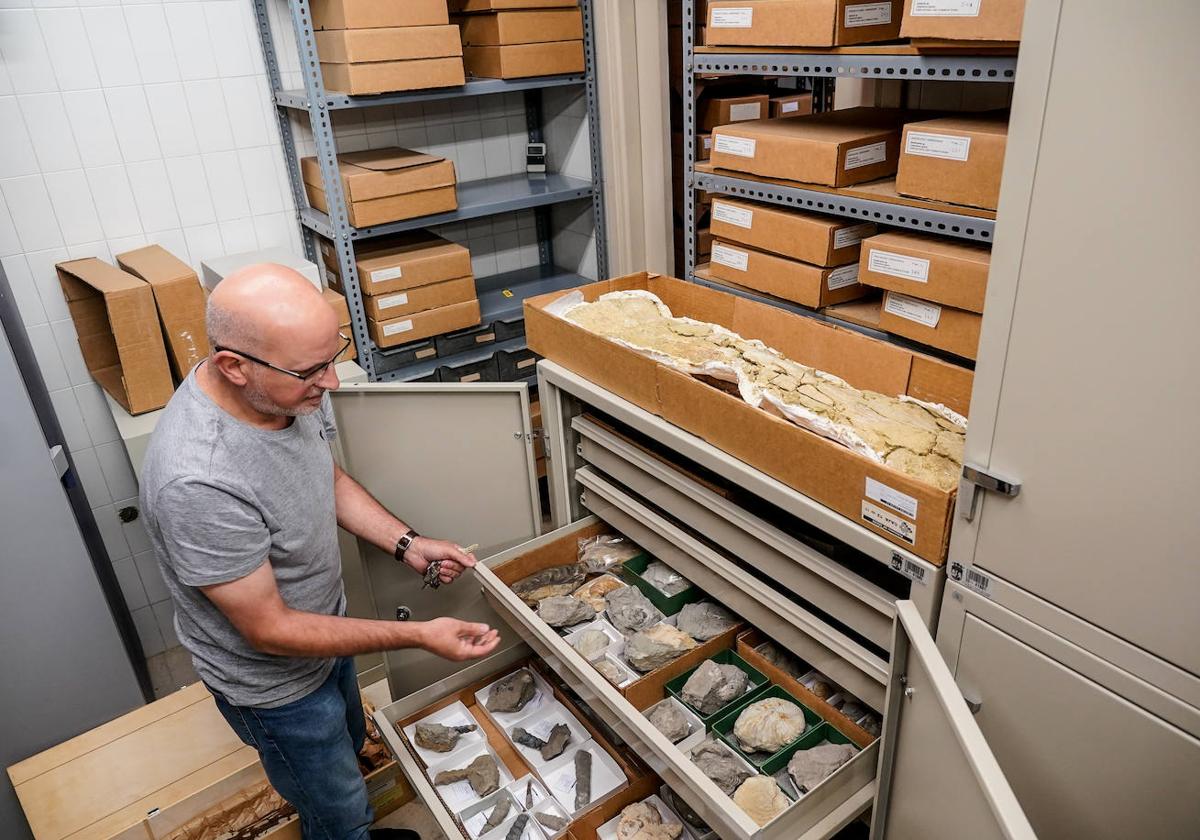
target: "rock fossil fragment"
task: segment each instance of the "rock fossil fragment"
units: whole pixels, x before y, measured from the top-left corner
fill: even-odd
[[[573,592],[573,597],[583,601],[591,606],[596,613],[605,610],[605,598],[607,594],[618,589],[624,588],[626,584],[613,575],[606,574],[587,582]]]
[[[595,669],[613,685],[619,687],[625,676],[619,667],[611,659],[605,658],[592,663]]]
[[[790,806],[790,801],[773,777],[760,775],[749,778],[740,785],[733,796],[734,801],[758,826],[764,826]]]
[[[506,835],[506,840],[521,840],[525,832],[525,830],[530,818],[527,813],[520,814],[514,823],[510,828]]]
[[[548,761],[562,754],[571,739],[571,733],[569,727],[563,723],[558,723],[553,726],[545,742],[540,748],[540,752],[543,759]]]
[[[665,595],[669,597],[682,593],[692,586],[691,582],[666,564],[660,561],[654,561],[649,564],[645,570],[641,573],[641,577]]]
[[[604,653],[613,640],[602,630],[589,629],[581,632],[571,643],[575,650],[590,661]]]
[[[477,726],[473,724],[469,725],[447,726],[440,724],[418,723],[415,730],[415,739],[418,747],[435,752],[449,752],[453,750],[462,735],[476,730]]]
[[[617,840],[674,840],[681,835],[683,828],[681,823],[664,822],[657,808],[645,802],[637,802],[626,806],[621,812],[617,829]]]
[[[536,692],[536,686],[533,676],[526,670],[522,669],[502,679],[491,686],[486,703],[486,707],[489,711],[499,713],[511,713],[519,711],[524,708],[534,696]]]
[[[591,752],[585,749],[579,749],[574,756],[575,781],[574,798],[575,811],[581,810],[591,802],[592,796],[591,792],[592,782],[592,766],[593,758]]]
[[[612,533],[579,540],[579,550],[578,559],[588,572],[593,573],[603,572],[625,562],[643,552],[639,547],[627,538]]]
[[[546,623],[553,627],[562,627],[575,625],[594,619],[596,611],[588,602],[566,595],[546,597],[538,602],[537,612],[539,617]]]
[[[658,703],[647,716],[649,722],[673,743],[677,743],[687,737],[690,733],[688,721],[679,706],[672,702],[665,702]]]
[[[512,739],[517,744],[538,750],[545,746],[546,742],[540,738],[530,733],[522,727],[515,727],[512,731]]]
[[[630,635],[640,630],[645,629],[662,621],[664,616],[638,588],[631,586],[627,586],[608,593],[605,597],[606,608],[610,622],[623,634]]]
[[[727,795],[732,796],[739,786],[748,778],[754,775],[745,765],[734,756],[730,750],[711,741],[706,741],[692,750],[690,756],[693,763]]]
[[[524,799],[524,806],[527,810],[532,808],[534,803],[533,798],[533,783],[531,778],[527,783]]]
[[[585,572],[583,565],[577,563],[551,567],[542,570],[513,583],[511,589],[528,605],[533,608],[543,599],[558,595],[568,595],[576,589],[584,582]]]
[[[484,824],[481,834],[493,830],[501,825],[507,817],[511,807],[511,800],[505,798],[500,800],[492,810]]]
[[[569,824],[569,820],[563,817],[547,812],[534,813],[535,819],[542,825],[554,832],[559,832],[566,828]]]
[[[809,749],[797,751],[788,763],[787,770],[800,794],[805,794],[853,757],[857,752],[854,747],[844,744],[834,744],[826,741]]]
[[[794,703],[782,698],[770,697],[750,704],[738,716],[733,729],[733,734],[740,746],[747,752],[774,753],[798,739],[806,731],[807,725],[802,708]]]
[[[685,683],[681,693],[683,700],[704,716],[713,714],[746,692],[750,686],[749,676],[735,665],[719,664],[711,660],[705,660]]]
[[[735,626],[738,622],[738,618],[720,605],[706,601],[685,605],[680,611],[677,625],[680,630],[700,642],[708,641]]]
[[[761,644],[755,650],[769,662],[782,670],[786,674],[795,678],[799,678],[811,670],[809,666],[787,652],[780,649],[775,643],[769,641]]]
[[[689,636],[669,624],[661,623],[635,633],[625,645],[624,656],[631,666],[639,672],[646,673],[670,663],[687,652],[697,647],[697,643]]]
[[[496,791],[499,786],[499,771],[496,762],[490,755],[485,754],[477,757],[465,768],[439,772],[434,779],[434,784],[439,786],[467,780],[476,794],[480,796],[485,796]]]

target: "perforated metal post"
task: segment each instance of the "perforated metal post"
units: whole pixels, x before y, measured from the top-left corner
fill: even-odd
[[[695,0],[683,0],[682,43],[683,59],[683,105],[684,145],[684,215],[685,263],[682,274],[684,279],[691,280],[695,274],[697,245],[695,187],[694,183],[696,154],[695,150],[697,131],[695,109],[694,43],[695,31]]]
[[[544,143],[544,115],[542,91],[538,89],[525,90],[524,97],[528,142],[533,143]],[[538,242],[539,264],[544,267],[553,265],[553,243],[551,235],[550,208],[545,206],[534,209],[535,229]]]
[[[602,153],[595,45],[595,22],[593,0],[581,0],[584,25],[585,71],[586,76],[585,89],[587,104],[590,155],[593,187],[592,196],[596,257],[597,279],[608,278]]]

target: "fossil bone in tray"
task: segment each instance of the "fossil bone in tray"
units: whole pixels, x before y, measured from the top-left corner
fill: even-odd
[[[906,396],[895,397],[855,388],[836,376],[793,361],[760,341],[746,339],[719,325],[674,316],[656,295],[637,290],[607,293],[592,303],[564,303],[561,315],[585,329],[632,348],[682,372],[735,383],[743,399],[907,475],[946,491],[956,488],[960,472],[967,419],[945,406],[922,402]]]

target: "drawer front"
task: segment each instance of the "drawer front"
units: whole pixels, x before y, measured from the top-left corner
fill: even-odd
[[[439,357],[449,356],[498,342],[497,334],[492,325],[485,324],[456,332],[435,336],[434,341]]]
[[[543,623],[490,568],[513,558],[532,547],[584,530],[596,521],[591,517],[499,555],[476,569],[476,578],[500,615],[571,688],[722,837],[745,840],[791,840],[829,836],[837,816],[855,808],[857,814],[868,806],[874,787],[879,742],[874,743],[841,769],[838,776],[814,790],[803,802],[766,827],[760,829],[705,776],[626,699],[552,629]]]
[[[583,505],[614,526],[766,634],[878,710],[882,710],[889,671],[887,663],[860,644],[734,564],[615,485],[601,477],[588,467],[576,472],[583,491]]]
[[[458,383],[481,382],[491,382],[500,381],[498,363],[495,355],[483,360],[456,365],[439,367],[437,371],[439,381]]]
[[[588,419],[576,417],[571,424],[581,438],[580,456],[632,491],[727,550],[727,554],[740,558],[745,565],[759,570],[885,650],[891,644],[895,597],[787,534]]]

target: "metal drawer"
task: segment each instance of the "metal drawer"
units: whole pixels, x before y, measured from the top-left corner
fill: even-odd
[[[699,483],[610,430],[583,416],[572,419],[572,428],[581,436],[579,455],[630,490],[727,550],[728,555],[739,558],[745,566],[757,569],[883,649],[890,646],[895,609],[893,595]]]
[[[496,556],[476,568],[475,575],[498,613],[561,678],[647,763],[711,825],[721,837],[742,840],[813,840],[830,836],[870,805],[874,795],[879,741],[869,746],[800,802],[762,829],[734,805],[682,752],[652,726],[643,714],[519,599],[492,569],[564,538],[570,538],[596,523],[596,517],[592,516]],[[719,589],[708,580],[696,582],[716,597]],[[609,522],[640,542],[639,535],[626,530],[625,523]],[[760,605],[757,616],[745,616],[755,622],[769,611]]]
[[[486,324],[436,336],[434,340],[438,357],[450,356],[498,342],[497,333],[492,324]]]
[[[464,383],[477,382],[490,382],[501,381],[496,357],[494,355],[482,360],[454,365],[447,365],[439,367],[437,371],[439,381],[444,382]]]

